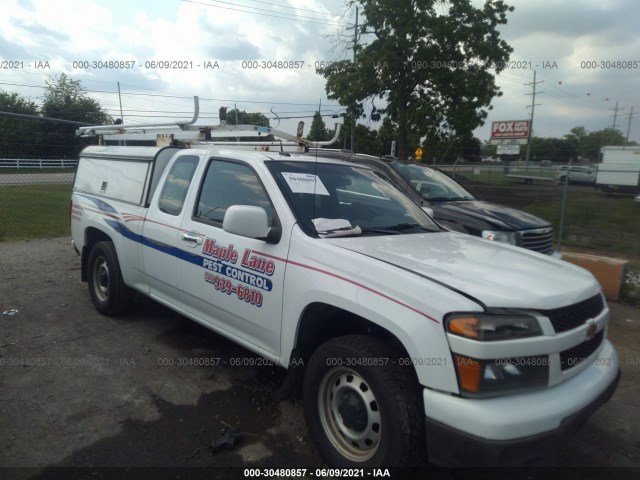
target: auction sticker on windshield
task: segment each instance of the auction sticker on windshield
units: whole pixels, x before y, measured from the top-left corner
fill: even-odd
[[[313,174],[282,172],[282,175],[293,193],[300,193],[324,195],[329,195],[329,193],[322,182],[320,178]]]

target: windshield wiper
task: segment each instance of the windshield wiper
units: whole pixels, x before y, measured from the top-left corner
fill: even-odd
[[[362,231],[359,226],[347,226],[318,231],[317,232],[320,237],[327,238],[339,237],[352,236],[356,236],[361,235]]]
[[[395,235],[399,233],[399,231],[393,229],[387,228],[363,228],[362,231],[364,233],[371,233],[388,234]]]
[[[385,227],[387,231],[392,231],[398,233],[406,230],[413,229],[417,229],[430,232],[435,231],[416,223],[411,224],[409,223],[402,223],[393,226]]]

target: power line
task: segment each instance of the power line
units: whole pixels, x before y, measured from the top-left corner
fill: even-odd
[[[339,27],[343,27],[344,24],[333,22],[324,21],[315,17],[293,15],[285,13],[278,15],[263,12],[270,12],[270,10],[262,9],[255,7],[246,6],[220,0],[211,0],[212,2],[252,9],[258,11],[253,11],[237,8],[223,6],[210,3],[205,3],[194,0],[182,0],[183,2],[196,4],[216,8],[263,16],[283,19],[291,21],[295,20],[305,22],[327,25]]]
[[[277,105],[306,106],[315,106],[317,103],[284,102],[276,102],[252,100],[225,99],[200,97],[200,100],[208,101],[245,103],[254,104]],[[192,96],[169,94],[157,94],[137,92],[122,92],[122,95],[164,98],[183,99],[193,100]],[[38,85],[33,85],[16,83],[0,82],[0,85],[16,86],[45,89],[45,87]],[[83,87],[83,92],[92,93],[98,93],[117,94],[116,91],[85,89]],[[337,107],[342,107],[338,104],[329,104],[326,106]]]
[[[268,5],[286,8],[296,10],[309,12],[323,15],[332,16],[333,14],[331,13],[321,12],[317,10],[305,9],[296,7],[292,7],[288,5],[280,4],[269,2],[258,0],[248,0],[255,3],[267,4]]]

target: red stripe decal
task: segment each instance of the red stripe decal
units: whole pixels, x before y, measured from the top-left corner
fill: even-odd
[[[439,321],[415,308],[389,296],[372,288],[355,281],[334,273],[315,267],[290,260],[285,259],[261,252],[254,251],[255,254],[263,256],[286,263],[318,272],[338,279],[356,286],[395,303],[416,313],[434,322],[439,324]]]

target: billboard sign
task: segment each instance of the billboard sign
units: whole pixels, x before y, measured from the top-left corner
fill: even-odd
[[[518,139],[527,139],[529,135],[530,120],[518,120],[516,121],[497,121],[492,123],[491,136],[491,140]]]

